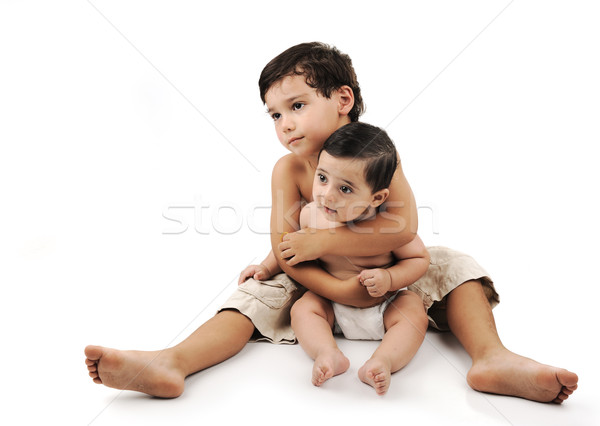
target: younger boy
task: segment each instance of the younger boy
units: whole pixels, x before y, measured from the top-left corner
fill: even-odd
[[[423,341],[429,323],[421,298],[413,291],[402,291],[425,273],[429,265],[429,255],[418,235],[413,241],[390,252],[375,256],[352,257],[340,256],[324,256],[319,259],[326,271],[342,280],[357,275],[372,296],[388,295],[383,303],[369,308],[356,308],[329,301],[308,290],[293,306],[291,313],[292,327],[300,344],[313,360],[312,383],[318,387],[331,377],[346,372],[349,362],[337,346],[332,330],[339,329],[348,339],[382,340],[381,344],[372,356],[359,370],[359,379],[375,388],[377,395],[386,394],[391,380],[391,374],[403,368],[413,357]],[[321,152],[313,185],[313,201],[303,208],[300,215],[300,227],[335,230],[339,226],[352,226],[359,222],[372,220],[389,195],[389,186],[397,165],[397,154],[393,143],[382,129],[363,123],[350,123],[334,132],[325,143]]]

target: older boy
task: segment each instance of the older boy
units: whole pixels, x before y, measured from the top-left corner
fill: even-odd
[[[242,272],[238,289],[223,306],[219,312],[178,345],[161,351],[124,351],[98,346],[87,346],[85,352],[89,374],[96,383],[119,389],[134,390],[161,397],[177,397],[183,392],[185,377],[218,363],[238,353],[248,341],[263,339],[275,343],[295,343],[296,339],[290,324],[290,311],[292,304],[306,291],[284,273],[271,277],[278,266],[273,256],[268,256],[260,265],[251,265]],[[263,70],[259,83],[262,99],[268,98],[267,105],[274,121],[279,140],[292,152],[279,160],[273,169],[273,223],[278,225],[280,216],[285,228],[272,235],[273,241],[279,242],[281,233],[298,230],[298,217],[302,200],[310,200],[317,155],[326,139],[337,129],[352,121],[357,121],[364,108],[360,95],[360,90],[350,58],[333,48],[317,43],[308,43],[293,47],[269,63]],[[306,263],[293,268],[295,277],[306,282],[305,287],[317,294],[343,304],[360,307],[371,306],[384,301],[383,297],[373,299],[355,277],[344,281],[334,278],[319,267]],[[392,248],[412,241],[416,231],[416,209],[412,193],[399,165],[390,188],[392,205],[406,205],[388,209],[393,219],[378,218],[379,226],[387,227],[390,232],[382,238],[389,241],[385,244]],[[302,75],[278,75],[282,58],[292,67],[292,74],[296,66],[313,72],[311,80]],[[296,132],[302,129],[302,136],[287,137],[288,110],[298,112],[294,127]],[[290,90],[295,91],[291,99],[288,95]],[[352,237],[354,232],[341,231]],[[308,84],[319,85],[317,90]],[[373,247],[380,244],[371,241]],[[283,202],[287,206],[281,210]]]
[[[342,227],[332,236],[327,231],[297,232],[300,206],[304,200],[310,200],[317,155],[327,137],[340,127],[358,119],[363,108],[360,90],[349,56],[320,43],[303,43],[287,50],[275,58],[264,68],[259,81],[261,96],[274,120],[279,141],[292,153],[281,158],[273,169],[271,236],[276,259],[283,271],[312,291],[330,300],[353,306],[368,306],[382,301],[371,298],[356,278],[340,281],[310,262],[326,254],[357,256],[374,255],[391,250],[412,240],[416,232],[416,210],[413,195],[399,166],[390,187],[388,216],[380,215],[367,225],[357,224],[358,231],[365,225],[375,231],[369,234]],[[95,346],[86,347],[86,364],[94,382],[121,389],[135,390],[162,397],[176,397],[184,391],[184,377],[218,363],[238,353],[257,330],[263,337],[276,342],[295,341],[289,322],[289,306],[303,293],[289,278],[281,274],[266,287],[251,280],[246,281],[219,313],[175,347],[153,352],[123,351]],[[538,401],[562,402],[576,389],[577,376],[569,371],[540,364],[512,353],[503,346],[497,334],[489,301],[484,289],[493,297],[493,289],[484,274],[458,283],[447,279],[438,304],[444,305],[449,328],[459,339],[473,360],[468,379],[470,386],[481,391],[518,396]],[[468,257],[442,254],[434,256],[448,266],[457,256],[473,266],[477,264]],[[264,264],[254,275],[262,279],[272,265]],[[274,290],[273,294],[263,295],[264,288]]]

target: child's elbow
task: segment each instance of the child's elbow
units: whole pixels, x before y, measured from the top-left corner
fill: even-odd
[[[422,256],[424,262],[427,267],[429,266],[430,262],[430,256],[429,252],[426,247],[423,247]]]

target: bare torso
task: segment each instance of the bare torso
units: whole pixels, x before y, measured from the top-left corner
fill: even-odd
[[[387,268],[395,263],[395,259],[390,251],[384,254],[375,256],[355,256],[351,257],[345,256],[327,255],[323,256],[319,259],[324,269],[337,278],[342,280],[350,278],[357,275],[364,269],[383,268]],[[335,228],[346,225],[341,223],[329,221],[315,203],[312,202],[304,206],[300,214],[300,227],[304,228],[308,227],[316,229],[331,229],[331,233],[335,232]]]

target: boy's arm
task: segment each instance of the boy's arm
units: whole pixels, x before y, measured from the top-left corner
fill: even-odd
[[[384,300],[383,298],[377,299],[372,298],[358,280],[358,276],[342,281],[332,276],[314,262],[307,262],[293,267],[289,265],[278,254],[277,248],[283,234],[298,231],[301,206],[301,193],[294,178],[305,173],[293,159],[292,154],[279,159],[273,170],[272,182],[271,242],[277,262],[283,271],[308,289],[321,296],[339,303],[359,307],[372,306]]]
[[[411,188],[403,173],[400,162],[390,185],[390,193],[385,205],[385,210],[376,215],[375,219],[362,222],[348,226],[336,228],[335,233],[325,230],[307,229],[285,235],[281,243],[273,247],[276,254],[280,252],[282,257],[287,258],[289,267],[302,262],[316,259],[326,254],[345,256],[372,256],[389,252],[412,241],[417,233],[418,223],[416,204]]]
[[[430,257],[426,248],[418,234],[413,241],[393,251],[394,256],[398,259],[396,264],[386,269],[381,268],[364,270],[359,274],[359,280],[367,289],[370,295],[374,297],[383,296],[386,292],[399,290],[413,284],[428,270]]]

